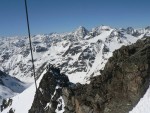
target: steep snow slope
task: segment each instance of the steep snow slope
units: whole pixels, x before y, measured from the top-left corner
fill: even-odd
[[[150,86],[149,88],[145,94],[143,98],[141,98],[141,99],[137,105],[136,104],[135,108],[133,108],[133,110],[128,113],[150,113]]]
[[[35,90],[35,86],[34,84],[32,85],[28,88],[25,90],[20,94],[14,97],[13,96],[13,100],[12,105],[5,109],[2,113],[8,113],[11,108],[15,109],[15,113],[28,113],[28,111],[31,107],[34,97],[36,89]],[[46,72],[45,70],[41,75],[37,82],[37,86],[39,86],[39,82],[40,82],[43,76]]]
[[[10,76],[1,71],[0,72],[0,105],[3,98],[9,98],[14,96],[18,94],[19,93],[20,93],[28,87],[29,85],[26,84],[17,79]]]

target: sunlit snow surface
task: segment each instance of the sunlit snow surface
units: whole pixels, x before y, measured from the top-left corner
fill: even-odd
[[[13,98],[12,106],[9,107],[2,112],[3,113],[8,113],[8,112],[10,109],[11,108],[15,109],[15,113],[28,113],[29,108],[30,109],[33,102],[36,89],[34,84],[30,86],[30,87],[25,90],[20,94],[14,97]],[[39,85],[39,84],[43,76],[46,72],[45,70],[40,77],[37,82],[38,87]]]
[[[5,98],[10,98],[20,93],[25,90],[25,89],[29,87],[30,84],[26,84],[15,78],[8,75],[4,73],[1,75],[0,74],[0,79],[2,83],[1,85],[0,83],[0,105],[3,97],[4,98],[7,99]]]
[[[91,75],[95,76],[100,75],[100,74],[99,70],[104,68],[105,65],[108,60],[112,55],[113,51],[120,48],[123,45],[128,45],[134,43],[139,39],[143,37],[143,35],[139,36],[140,37],[135,37],[128,34],[124,33],[124,38],[118,38],[117,35],[112,38],[110,42],[106,42],[106,40],[110,35],[113,31],[115,35],[116,33],[115,29],[107,28],[111,30],[107,31],[106,32],[105,27],[104,27],[100,34],[100,35],[94,37],[90,39],[87,39],[90,37],[86,36],[84,41],[79,39],[79,41],[81,45],[86,43],[88,44],[82,47],[82,51],[83,50],[90,45],[87,45],[93,43],[95,44],[99,39],[103,42],[98,46],[99,51],[95,51],[97,52],[95,58],[95,59],[91,67],[88,64],[87,67],[87,72],[77,72],[69,74],[70,73],[64,73],[68,75],[70,81],[74,83],[80,82],[81,84],[90,83],[88,79]],[[69,70],[70,71],[77,67],[69,68],[69,65],[71,65],[75,62],[79,60],[78,59],[82,52],[77,53],[73,56],[70,56],[62,57],[63,52],[68,50],[69,46],[71,45],[69,41],[67,40],[63,40],[61,41],[54,44],[54,42],[46,52],[42,53],[43,54],[34,52],[34,58],[36,59],[35,64],[36,68],[40,67],[40,64],[45,62],[49,62],[56,65],[56,67],[63,63],[67,57],[71,57],[71,60],[67,62],[68,66],[63,68],[68,68]],[[12,106],[9,107],[1,113],[7,113],[11,107],[12,108],[15,109],[15,113],[28,113],[28,111],[31,107],[34,98],[35,92],[35,88],[34,84],[20,94],[14,97],[13,100]],[[147,92],[137,105],[130,113],[150,113],[150,89],[148,89]],[[21,61],[26,64],[27,64],[26,68],[27,66],[31,67],[31,62],[29,62],[30,57],[30,53],[26,58],[23,58],[22,55],[17,55],[11,58],[7,63],[8,64],[3,64],[7,67],[9,67],[9,64],[12,64],[12,67],[15,62],[19,62],[18,63]],[[10,71],[11,75],[16,72],[17,73],[17,77],[19,77],[20,71],[19,67],[15,67],[14,70]],[[105,53],[102,53],[102,50],[105,45],[109,48],[109,52]],[[46,71],[44,71],[38,80],[38,85],[41,80],[43,76]],[[54,38],[60,36],[57,34],[53,34]],[[23,79],[27,80],[32,81],[30,77],[26,78]],[[35,38],[36,41],[41,41],[41,38]],[[58,111],[56,108],[56,113],[61,113],[64,111]],[[117,43],[119,39],[123,43]],[[64,47],[65,43],[66,44],[69,43],[68,45]],[[43,37],[40,35],[36,37]],[[29,76],[32,73],[28,73]],[[90,61],[87,61],[87,65],[89,62]],[[58,39],[60,38],[55,38]]]
[[[150,113],[150,86],[147,91],[143,97],[144,98],[141,98],[137,105],[133,108],[133,110],[128,113]]]

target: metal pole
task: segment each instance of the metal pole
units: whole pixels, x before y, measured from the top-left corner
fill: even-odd
[[[32,66],[33,71],[34,79],[36,90],[37,92],[37,86],[35,74],[35,68],[33,56],[33,53],[31,39],[30,28],[29,24],[28,11],[27,4],[27,0],[24,0],[25,2],[26,16],[27,24],[28,34],[30,46],[31,54],[32,65],[33,67]]]

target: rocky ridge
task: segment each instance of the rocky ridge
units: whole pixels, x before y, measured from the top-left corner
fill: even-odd
[[[113,51],[113,57],[110,58],[106,64],[104,70],[98,70],[101,71],[101,75],[99,75],[90,79],[91,80],[90,84],[85,84],[83,85],[79,83],[75,84],[71,84],[66,76],[59,73],[59,71],[48,71],[44,76],[36,93],[35,98],[29,113],[34,113],[38,112],[47,113],[54,113],[59,111],[61,113],[118,113],[116,112],[123,113],[128,113],[137,104],[140,99],[145,93],[149,86],[150,78],[150,38],[144,38],[136,42],[136,43],[129,46],[124,46],[117,50]],[[59,80],[53,76],[59,75]],[[58,81],[62,81],[61,86]],[[40,98],[37,98],[37,95],[40,95]],[[45,110],[42,108],[47,108]],[[62,79],[64,76],[65,79]]]
[[[43,77],[39,85],[39,87],[34,98],[34,100],[31,109],[30,108],[29,113],[54,113],[56,110],[61,111],[63,110],[63,106],[62,91],[62,87],[69,87],[71,84],[67,76],[63,74],[60,74],[60,70],[52,65],[50,63],[47,68],[47,72]]]

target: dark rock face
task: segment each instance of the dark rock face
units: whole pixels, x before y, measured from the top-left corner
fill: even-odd
[[[130,46],[124,46],[120,49],[115,51],[113,55],[113,57],[111,57],[106,65],[104,70],[101,75],[97,76],[98,77],[91,78],[91,83],[88,85],[78,85],[74,88],[63,88],[63,97],[65,104],[65,112],[63,113],[128,113],[137,103],[142,96],[143,96],[147,89],[149,85],[150,79],[150,40],[149,38],[137,41],[137,43]]]
[[[47,51],[47,48],[46,47],[36,46],[36,52],[42,52]]]
[[[14,112],[16,111],[11,108],[8,113],[16,113]]]
[[[85,28],[82,26],[80,26],[74,33],[76,37],[83,38],[90,33],[89,32],[86,28]]]
[[[8,60],[10,56],[9,53],[6,53],[2,55],[2,57],[3,61]]]
[[[126,30],[128,34],[133,34],[134,30],[132,27],[128,27]]]
[[[6,76],[6,74],[0,70],[0,77]]]
[[[150,38],[146,38],[138,41],[134,44],[129,46],[123,46],[121,49],[114,51],[113,56],[108,61],[103,71],[101,71],[101,75],[91,78],[91,83],[89,84],[82,85],[78,83],[75,85],[70,85],[69,80],[66,75],[60,74],[59,69],[55,68],[50,64],[48,68],[48,72],[44,76],[42,80],[36,93],[35,98],[29,113],[56,113],[56,109],[58,110],[62,110],[62,100],[65,106],[64,109],[64,113],[127,113],[137,104],[139,100],[145,93],[148,88],[150,80]]]
[[[1,112],[8,107],[12,105],[12,101],[14,100],[10,99],[6,100],[7,99],[3,99],[1,107]],[[13,109],[8,110],[11,111]],[[8,112],[11,113],[13,112]]]
[[[55,113],[55,109],[56,111],[57,107],[59,107],[58,109],[62,110],[62,106],[59,106],[57,105],[62,103],[62,99],[61,101],[60,97],[62,94],[62,87],[68,87],[69,83],[69,81],[68,77],[62,74],[60,74],[60,70],[59,69],[54,67],[51,65],[50,64],[47,68],[47,72],[43,77],[39,85],[38,91],[37,91],[35,96],[34,101],[30,110],[29,109],[29,113]]]
[[[130,34],[136,37],[139,36],[140,36],[141,33],[137,30],[133,29],[132,27],[128,27],[126,30],[127,34]]]
[[[150,30],[150,26],[148,26],[144,29],[149,30]]]

